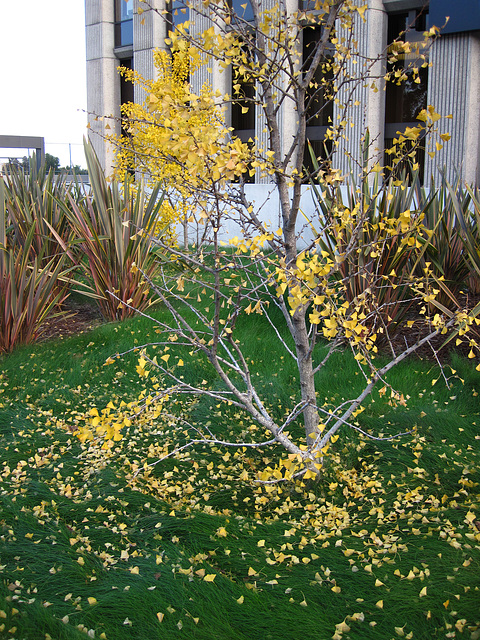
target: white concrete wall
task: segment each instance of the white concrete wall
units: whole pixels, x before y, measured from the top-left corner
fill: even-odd
[[[253,205],[253,211],[268,230],[275,233],[281,226],[281,212],[278,191],[274,185],[260,184],[246,184],[244,188],[247,201]],[[298,247],[308,246],[321,230],[321,226],[314,194],[310,186],[305,185],[302,189],[301,212],[298,217],[296,229],[298,237]],[[219,238],[227,244],[235,237],[258,235],[252,228],[245,233],[245,224],[240,221],[240,215],[236,212],[227,212],[223,215]],[[211,229],[206,229],[204,224],[188,224],[188,231],[189,244],[198,243],[203,236],[211,238]],[[183,244],[183,228],[180,224],[176,229],[179,242]],[[346,201],[347,189],[341,188]],[[233,192],[238,189],[238,185],[232,185]]]

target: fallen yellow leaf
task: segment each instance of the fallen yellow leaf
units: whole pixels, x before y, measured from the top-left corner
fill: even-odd
[[[216,574],[206,574],[203,579],[208,582],[212,582],[215,580],[216,576]]]

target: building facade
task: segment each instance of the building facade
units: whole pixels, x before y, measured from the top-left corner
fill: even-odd
[[[359,52],[372,60],[380,55],[388,43],[409,26],[408,39],[420,38],[429,24],[444,25],[448,12],[452,13],[442,33],[429,50],[430,68],[420,70],[420,81],[409,78],[400,88],[392,83],[378,92],[365,85],[356,89],[355,101],[362,106],[350,115],[354,125],[341,142],[344,153],[336,154],[335,167],[346,173],[350,170],[349,158],[359,158],[361,138],[367,127],[375,146],[375,152],[380,158],[398,131],[413,125],[420,109],[432,104],[441,115],[451,115],[442,130],[451,134],[451,140],[432,158],[426,153],[420,158],[425,184],[441,168],[451,181],[459,174],[463,180],[471,184],[480,182],[480,0],[458,0],[454,3],[440,0],[369,0],[364,20],[358,20],[357,37]],[[123,80],[117,71],[120,65],[134,69],[147,78],[152,78],[154,73],[152,49],[165,47],[165,39],[172,24],[187,19],[177,11],[176,1],[150,0],[150,4],[159,11],[141,10],[146,6],[137,0],[86,0],[87,84],[90,138],[106,170],[112,168],[113,150],[105,141],[105,135],[120,131],[120,106],[123,102],[144,100],[140,90]],[[246,114],[234,106],[226,116],[238,135],[244,140],[256,136],[259,141],[266,137],[263,115],[252,110]],[[200,87],[206,80],[223,95],[231,92],[231,77],[217,65],[213,64],[197,72],[191,83]],[[333,106],[307,128],[307,136],[315,148],[321,146],[329,117],[335,121],[337,107]],[[284,107],[282,114],[282,132],[287,143],[293,129],[295,114]],[[191,33],[201,32],[209,26],[208,17],[199,15],[191,26]],[[309,41],[303,41],[303,54],[308,55]],[[264,0],[265,9],[275,4],[275,0]],[[247,18],[248,6],[237,3]],[[256,182],[263,182],[257,175]]]

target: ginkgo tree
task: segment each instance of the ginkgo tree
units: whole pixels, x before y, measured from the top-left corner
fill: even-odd
[[[132,167],[153,186],[161,184],[165,195],[159,222],[165,226],[183,220],[186,234],[188,218],[195,214],[191,206],[191,194],[202,188],[206,178],[215,182],[235,179],[245,173],[248,148],[237,139],[222,140],[223,119],[208,88],[204,86],[198,96],[192,92],[188,78],[201,64],[201,59],[193,57],[186,41],[180,39],[173,55],[164,50],[157,50],[153,53],[156,76],[153,80],[142,78],[139,73],[127,68],[119,68],[126,81],[136,83],[144,92],[147,97],[144,104],[128,103],[122,105],[122,113],[124,134],[119,137],[114,135],[109,138],[117,147],[115,173],[119,178]]]
[[[165,260],[159,277],[149,282],[169,315],[169,320],[154,320],[159,335],[155,353],[145,344],[136,370],[153,387],[140,403],[147,407],[158,403],[158,416],[172,394],[203,395],[215,405],[225,404],[247,413],[265,435],[258,441],[241,436],[237,442],[226,442],[201,422],[187,424],[191,436],[184,440],[184,421],[178,450],[199,443],[252,447],[281,444],[288,453],[272,481],[300,476],[306,478],[319,476],[329,448],[339,436],[339,430],[351,427],[361,431],[354,419],[378,382],[390,394],[392,404],[406,402],[385,379],[393,367],[439,335],[470,343],[474,358],[478,350],[474,332],[478,309],[451,311],[435,301],[439,286],[427,263],[422,275],[417,270],[429,238],[422,224],[422,205],[413,196],[418,174],[416,152],[430,135],[439,147],[449,138],[442,129],[443,119],[431,105],[419,113],[418,125],[398,133],[384,169],[367,131],[362,132],[363,159],[353,163],[348,181],[336,168],[335,158],[353,123],[352,111],[363,108],[356,98],[357,89],[368,85],[371,91],[381,90],[385,82],[402,83],[408,76],[393,63],[408,58],[410,78],[418,78],[420,67],[429,65],[426,52],[439,31],[433,26],[415,46],[402,34],[377,57],[370,57],[357,48],[355,32],[364,19],[367,6],[354,0],[316,0],[307,11],[287,0],[267,6],[259,0],[251,0],[252,19],[242,17],[224,0],[189,3],[190,19],[169,32],[169,52],[155,53],[159,78],[147,82],[134,73],[128,77],[146,90],[146,104],[126,106],[122,117],[126,136],[117,140],[119,167],[132,166],[164,184],[181,205],[177,214],[202,221],[205,241],[194,246],[172,247],[159,241]],[[235,328],[244,315],[260,314],[279,345],[271,361],[282,356],[293,359],[297,372],[291,406],[279,417],[268,402]],[[346,347],[351,350],[364,380],[362,392],[336,406],[326,403],[317,390],[317,379],[333,352]],[[245,181],[252,176],[270,183],[279,200],[279,225],[266,224],[246,195]],[[252,108],[265,125],[263,136],[242,143],[228,124],[228,110],[235,104],[244,111]],[[307,125],[333,103],[336,115],[326,130],[324,153],[308,162]],[[206,86],[195,93],[189,80],[203,64],[232,74],[232,93],[223,94]],[[399,345],[392,339],[403,310],[416,305],[424,329]],[[215,372],[214,383],[188,375],[188,358],[202,361]],[[301,207],[302,187],[310,182],[318,201],[313,215],[306,217]],[[103,437],[108,427],[91,423],[81,430],[81,438]],[[312,28],[320,34],[307,56],[302,56],[300,43]],[[240,230],[227,247],[222,240],[224,228],[234,221]],[[121,438],[122,420],[116,416],[116,439]],[[170,267],[172,261],[185,266],[181,275]],[[350,184],[348,200],[342,199],[342,184]],[[285,131],[284,110],[290,110],[289,131]],[[200,22],[207,27],[199,35],[193,27]],[[156,10],[143,0],[143,10]]]

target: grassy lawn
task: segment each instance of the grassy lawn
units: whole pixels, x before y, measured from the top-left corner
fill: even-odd
[[[56,640],[92,637],[110,640],[188,638],[238,640],[441,638],[480,638],[480,375],[469,362],[457,359],[446,370],[451,382],[447,389],[435,365],[415,359],[392,372],[389,380],[407,399],[407,405],[394,406],[389,394],[376,392],[357,421],[362,429],[379,434],[412,433],[390,441],[366,440],[353,431],[345,431],[336,444],[322,482],[317,485],[259,485],[258,472],[274,466],[283,452],[273,448],[261,450],[192,448],[157,465],[147,466],[186,440],[189,423],[204,423],[227,439],[264,437],[248,418],[203,399],[171,400],[156,417],[154,406],[124,429],[124,438],[106,449],[87,442],[83,444],[72,433],[88,421],[92,409],[115,415],[122,403],[137,399],[145,383],[136,373],[137,353],[103,366],[109,356],[156,339],[154,325],[142,318],[118,324],[107,324],[83,335],[20,349],[0,361],[0,638]],[[266,399],[281,415],[295,392],[295,371],[267,338],[261,319],[249,315],[240,327]],[[338,402],[363,382],[348,352],[333,356],[319,386],[326,402]],[[201,360],[187,363],[182,374],[215,386],[215,379]]]

